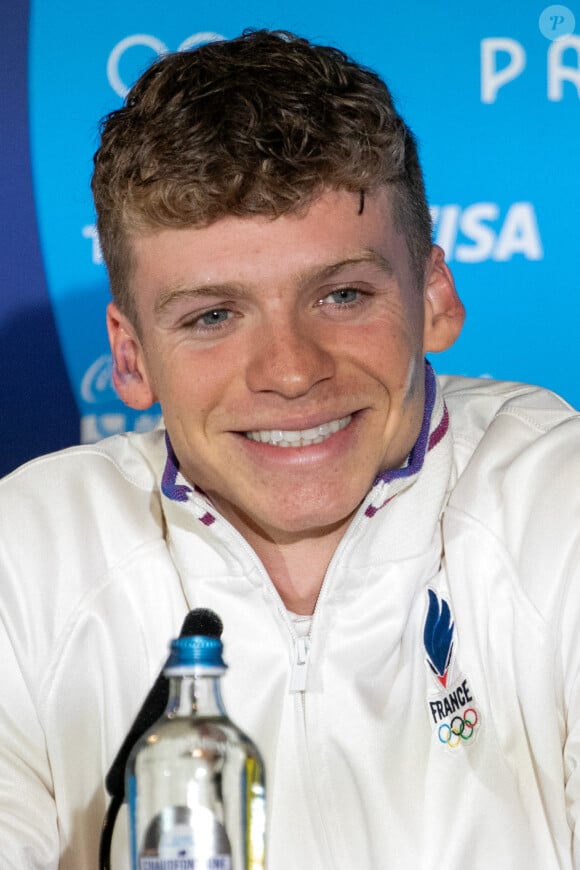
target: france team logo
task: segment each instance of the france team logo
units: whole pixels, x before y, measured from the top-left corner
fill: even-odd
[[[480,719],[469,680],[452,665],[455,655],[455,625],[448,601],[432,589],[428,588],[428,607],[424,625],[423,638],[425,653],[425,660],[431,673],[435,679],[436,690],[428,693],[427,703],[432,730],[438,743],[442,744],[452,751],[473,742],[479,731]]]

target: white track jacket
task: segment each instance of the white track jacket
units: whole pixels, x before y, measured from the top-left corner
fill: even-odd
[[[553,394],[522,385],[455,378],[436,381],[429,368],[425,423],[406,467],[380,475],[355,516],[328,569],[307,639],[301,639],[256,554],[204,497],[181,478],[161,430],[145,435],[126,435],[38,459],[7,477],[0,488],[0,870],[96,870],[101,825],[107,801],[103,779],[190,608],[210,607],[223,618],[225,655],[224,699],[231,718],[256,741],[266,761],[269,826],[268,870],[567,870],[580,867],[580,847],[575,836],[580,803],[580,417]],[[113,868],[130,866],[123,819],[116,830]]]

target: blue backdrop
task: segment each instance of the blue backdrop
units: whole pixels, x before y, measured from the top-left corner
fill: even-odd
[[[157,413],[132,413],[114,397],[104,323],[107,281],[94,228],[94,215],[88,187],[100,116],[119,106],[126,90],[158,53],[191,46],[220,36],[233,37],[246,27],[281,27],[340,47],[380,72],[390,84],[400,109],[418,135],[435,224],[435,240],[444,247],[469,315],[458,345],[434,361],[437,370],[523,380],[551,387],[580,407],[580,385],[576,379],[577,326],[580,316],[579,271],[577,267],[580,121],[580,8],[576,0],[564,6],[523,0],[511,4],[490,0],[472,16],[462,1],[368,2],[285,0],[216,0],[205,7],[179,0],[166,7],[154,0],[84,0],[22,0],[0,11],[3,40],[1,77],[3,122],[0,129],[1,213],[0,366],[1,474],[37,453],[129,428],[144,429],[155,424]]]

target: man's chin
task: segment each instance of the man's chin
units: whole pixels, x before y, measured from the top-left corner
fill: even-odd
[[[282,510],[279,505],[269,511],[246,513],[238,508],[216,505],[220,511],[239,532],[246,538],[252,537],[282,545],[334,535],[346,529],[359,504],[352,507],[338,506],[333,510],[326,504],[324,508],[312,507],[306,510],[303,505],[294,505]]]

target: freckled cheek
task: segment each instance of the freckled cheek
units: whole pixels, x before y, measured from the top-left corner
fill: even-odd
[[[358,338],[358,342],[355,346],[355,352],[358,346],[358,354],[360,362],[375,373],[375,377],[391,390],[397,393],[403,392],[405,396],[413,384],[417,369],[417,359],[421,353],[411,335],[396,329],[391,329],[377,336],[372,334]],[[365,352],[360,353],[362,347]]]
[[[209,437],[213,431],[220,431],[224,428],[231,428],[231,417],[235,409],[240,405],[239,392],[233,379],[224,372],[219,365],[206,362],[202,363],[189,361],[183,363],[171,379],[166,382],[165,403],[167,409],[180,423],[185,430],[193,428],[198,432],[203,431]]]

